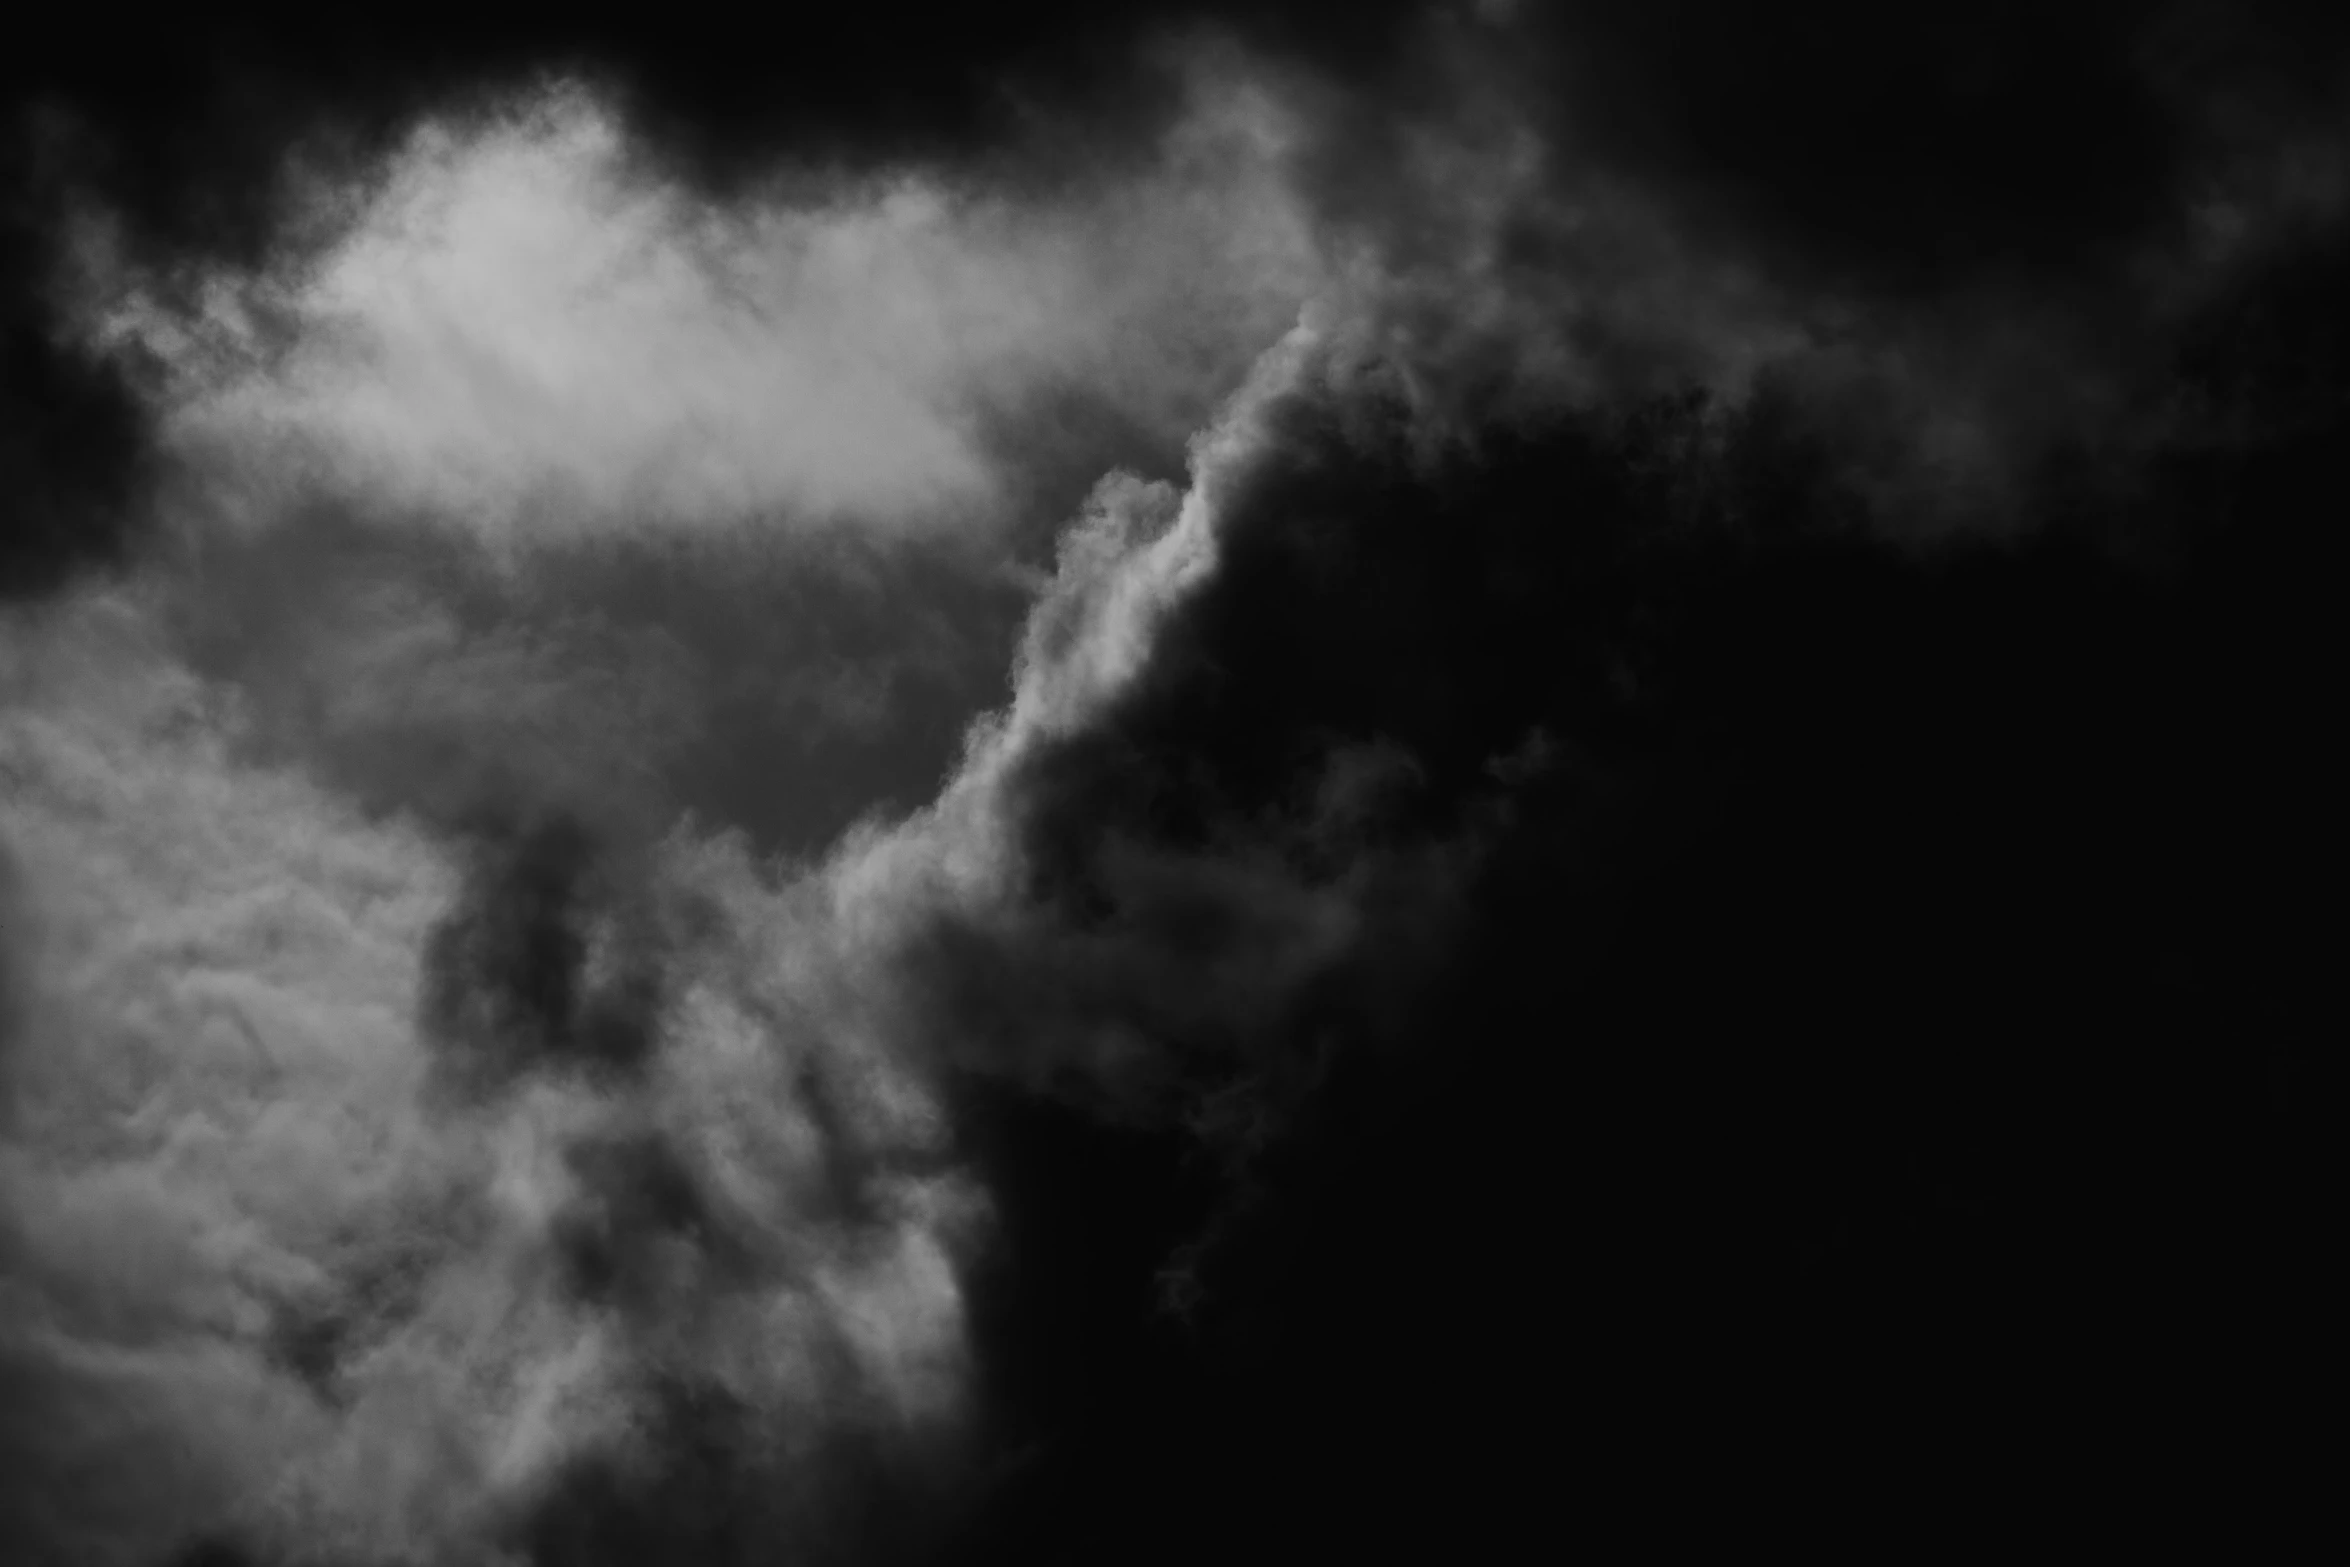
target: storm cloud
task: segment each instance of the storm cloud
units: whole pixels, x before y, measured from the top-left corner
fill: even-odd
[[[208,126],[179,173],[134,117],[68,81],[27,193],[26,394],[121,465],[32,445],[0,670],[5,1547],[30,1562],[1186,1561],[1515,1550],[1525,1538],[1871,1548],[2048,1516],[2154,1521],[2252,1471],[2280,1494],[2300,1477],[2322,1211],[2312,1098],[2328,713],[2323,519],[2342,510],[2340,40],[2267,7],[1810,15],[1598,4],[1235,14],[1181,7],[1109,24],[1022,10],[964,64],[838,25],[828,86],[631,40],[559,36],[386,68],[337,116],[288,87]]]

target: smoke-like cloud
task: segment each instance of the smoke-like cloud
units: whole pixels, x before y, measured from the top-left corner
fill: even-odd
[[[483,1560],[580,1463],[636,1465],[646,1423],[673,1399],[726,1404],[777,1454],[823,1447],[838,1430],[935,1426],[960,1398],[961,1327],[952,1263],[978,1210],[942,1159],[944,1133],[918,1082],[855,1022],[795,993],[777,953],[808,944],[809,917],[736,849],[682,841],[617,862],[561,823],[495,836],[468,862],[398,821],[369,822],[301,778],[237,761],[232,695],[176,672],[137,606],[97,600],[12,631],[6,834],[14,862],[10,956],[8,1179],[10,1554],[24,1561],[154,1561],[176,1541],[218,1528],[291,1560]],[[818,1549],[829,1500],[792,1502],[794,1536]]]
[[[368,819],[306,781],[240,754],[240,697],[177,666],[147,604],[101,597],[20,629],[9,836],[40,889],[39,983],[16,1067],[15,1274],[52,1328],[25,1348],[28,1421],[80,1399],[39,1379],[87,1350],[73,1325],[75,1291],[139,1305],[164,1349],[151,1387],[122,1400],[167,1441],[220,1431],[173,1400],[231,1397],[252,1412],[227,1441],[244,1468],[188,1476],[169,1505],[114,1493],[18,1526],[24,1549],[51,1557],[102,1547],[139,1560],[168,1540],[218,1531],[267,1553],[361,1561],[606,1551],[565,1522],[574,1485],[619,1491],[617,1529],[671,1538],[687,1491],[815,1475],[879,1418],[891,1459],[857,1487],[941,1485],[965,1388],[956,1264],[980,1210],[958,1170],[935,1084],[965,1072],[1060,1090],[1118,1116],[1165,1117],[1200,1089],[1185,1070],[1266,1069],[1246,1048],[1361,943],[1376,893],[1442,894],[1458,856],[1316,879],[1259,852],[1198,856],[1137,841],[1109,865],[1110,925],[1092,933],[1039,901],[1035,819],[1062,811],[1037,770],[1105,724],[1219,564],[1223,508],[1281,427],[1276,413],[1330,370],[1312,329],[1294,335],[1195,450],[1190,488],[1112,481],[1065,542],[1055,581],[1032,615],[1009,708],[973,731],[960,772],[927,811],[859,833],[791,882],[723,842],[606,840],[543,793],[509,786],[507,812]],[[175,1264],[92,1237],[143,1234],[124,1216],[92,1230],[74,1203],[144,1191],[193,1247]],[[821,1488],[735,1530],[806,1551],[862,1541]],[[1386,763],[1350,752],[1316,823],[1343,834]],[[127,1484],[139,1451],[111,1434],[88,1461]],[[702,1460],[664,1434],[677,1419],[725,1430]],[[77,896],[139,914],[61,924]],[[358,945],[379,967],[342,983],[334,964]],[[119,1096],[93,1104],[66,1084],[78,1070]],[[200,1360],[231,1392],[188,1392]],[[888,1430],[933,1428],[936,1457]],[[460,832],[456,855],[414,823]],[[122,1277],[133,1257],[173,1282]],[[359,881],[353,858],[405,892]],[[152,851],[124,852],[133,821]]]
[[[1060,191],[917,171],[782,179],[721,201],[682,185],[585,89],[561,88],[473,119],[425,123],[362,189],[312,198],[357,208],[339,241],[254,277],[223,271],[194,289],[190,316],[135,288],[97,327],[162,359],[166,440],[230,488],[229,505],[270,517],[310,485],[478,534],[496,548],[644,528],[988,532],[1008,526],[1020,448],[1052,443],[1036,409],[1047,396],[1079,394],[1163,444],[1177,443],[1296,307],[1318,269],[1312,236],[1280,177],[1281,108],[1257,94],[1224,91],[1187,114],[1147,169],[1066,172]]]
[[[2341,503],[2340,126],[2308,105],[2259,112],[2133,20],[2054,27],[2025,61],[2009,16],[1850,20],[1867,66],[1848,72],[1719,7],[1677,8],[1692,41],[1606,6],[1485,8],[1426,26],[1411,60],[1199,53],[1173,130],[1107,149],[711,178],[613,99],[565,88],[427,116],[319,204],[278,209],[328,232],[166,272],[91,228],[80,326],[142,371],[171,469],[153,502],[171,529],[135,580],[10,617],[0,731],[6,1197],[7,1546],[28,1560],[144,1562],[185,1547],[269,1563],[1159,1559],[1497,1553],[1560,1515],[1807,1538],[1873,1494],[1920,1518],[2024,1496],[2095,1448],[2148,1472],[2274,1418],[2291,1353],[2218,1354],[2298,1299],[2312,1116],[2277,1085],[2305,1061],[2309,939],[2287,912],[2324,812],[2318,518]],[[924,729],[820,807],[766,801],[893,724],[913,699]]]

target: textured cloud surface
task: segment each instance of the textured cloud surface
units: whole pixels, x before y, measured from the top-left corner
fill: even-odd
[[[630,142],[609,107],[579,90],[560,90],[473,120],[422,125],[361,194],[315,197],[358,209],[326,252],[256,278],[222,274],[200,290],[193,318],[133,305],[111,324],[168,360],[173,441],[267,492],[302,474],[391,511],[440,518],[499,544],[646,528],[981,530],[1001,525],[1010,480],[1000,430],[1047,396],[1079,389],[1163,440],[1180,438],[1293,310],[1316,269],[1311,237],[1280,178],[1280,114],[1244,92],[1201,105],[1145,168],[1115,181],[1079,166],[1059,192],[920,171],[784,178],[726,201],[696,194]]]
[[[5,833],[11,862],[13,1011],[6,1060],[10,1555],[24,1561],[152,1561],[175,1541],[219,1527],[265,1546],[353,1561],[480,1560],[535,1499],[588,1459],[627,1466],[660,1399],[727,1400],[780,1452],[820,1445],[841,1428],[932,1424],[956,1406],[962,1350],[952,1258],[977,1210],[940,1161],[937,1113],[853,1014],[799,992],[791,959],[823,926],[724,845],[669,844],[631,873],[602,864],[591,839],[553,824],[463,862],[399,821],[370,822],[300,778],[237,761],[233,701],[162,658],[136,606],[99,599],[11,633]],[[822,1535],[824,1499],[791,1503],[793,1530]]]
[[[255,120],[294,173],[243,205],[221,194],[233,149],[162,194],[92,154],[38,307],[38,385],[96,376],[124,462],[112,489],[60,466],[24,489],[117,519],[86,553],[32,547],[0,626],[0,1556],[32,1562],[323,1567],[1500,1557],[1536,1537],[1669,1539],[1695,1556],[2073,1512],[2098,1528],[2243,1462],[2294,1476],[2315,1324],[2314,926],[2333,680],[2324,528],[2345,498],[2343,125],[2336,57],[2258,15],[2216,64],[2185,61],[2198,16],[1829,13],[1816,25],[1602,4],[1448,8],[1349,43],[1278,6],[1251,32],[1101,69],[991,143],[788,136],[660,93],[509,70],[385,89],[389,120]]]

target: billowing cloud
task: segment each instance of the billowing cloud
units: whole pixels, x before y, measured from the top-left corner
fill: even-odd
[[[546,1562],[616,1548],[580,1537],[578,1488],[607,1492],[607,1527],[655,1541],[692,1538],[702,1488],[805,1483],[728,1527],[804,1551],[866,1549],[837,1486],[948,1487],[968,1391],[959,1271],[984,1228],[940,1094],[963,1077],[1051,1090],[1118,1116],[1185,1116],[1203,1089],[1287,1068],[1253,1045],[1367,951],[1394,968],[1429,936],[1464,861],[1455,849],[1304,874],[1271,843],[1208,851],[1113,835],[1099,864],[1110,924],[1089,931],[1043,837],[1071,806],[1059,774],[1165,677],[1150,674],[1220,568],[1231,507],[1285,449],[1287,409],[1331,394],[1329,344],[1301,328],[1196,444],[1188,488],[1112,479],[1066,538],[1056,576],[1030,618],[1008,708],[973,729],[960,770],[929,809],[864,829],[797,874],[758,865],[732,840],[615,838],[531,788],[487,789],[488,813],[376,815],[253,759],[239,695],[182,669],[137,598],[96,598],[20,627],[8,837],[44,917],[18,944],[31,1022],[12,1050],[11,1280],[35,1310],[16,1352],[27,1422],[96,1398],[68,1369],[127,1340],[156,1354],[78,1459],[102,1492],[15,1526],[36,1560],[100,1548],[137,1561],[172,1541],[214,1534],[297,1559],[466,1561],[509,1547]],[[1374,748],[1343,753],[1312,816],[1343,843],[1399,764]],[[188,1470],[163,1498],[143,1494],[142,1442],[224,1443],[235,1464]],[[870,1438],[888,1455],[877,1478],[821,1482],[838,1455]]]
[[[1284,181],[1282,110],[1248,90],[1206,93],[1142,171],[1064,170],[1056,187],[914,169],[780,179],[725,200],[678,183],[603,102],[579,88],[560,88],[489,114],[426,122],[364,188],[313,197],[353,209],[343,236],[322,253],[252,277],[223,270],[197,291],[193,317],[130,297],[105,327],[165,359],[170,440],[231,487],[232,503],[271,509],[277,490],[314,485],[476,533],[498,547],[644,528],[820,530],[848,523],[893,533],[996,529],[1014,482],[1000,426],[1035,422],[1048,396],[1089,399],[1164,441],[1177,441],[1293,312],[1318,267],[1312,235]]]
[[[12,861],[11,988],[5,1188],[10,1556],[27,1562],[151,1562],[175,1543],[214,1531],[305,1560],[485,1560],[579,1464],[635,1465],[644,1422],[674,1399],[730,1406],[776,1453],[822,1452],[837,1432],[874,1428],[901,1454],[958,1409],[964,1364],[954,1259],[979,1211],[946,1160],[939,1112],[856,1016],[799,994],[781,953],[809,946],[822,926],[735,848],[682,841],[607,862],[591,837],[519,824],[465,861],[398,819],[370,821],[303,779],[238,760],[233,696],[176,670],[135,602],[95,600],[11,630],[5,833]],[[812,1495],[776,1527],[818,1549],[834,1502]]]
[[[146,368],[174,470],[154,513],[180,525],[131,578],[0,627],[5,1216],[7,1544],[29,1559],[481,1564],[1502,1555],[1534,1529],[1815,1537],[1871,1496],[1930,1521],[2078,1485],[2086,1452],[2140,1475],[2284,1428],[2315,1216],[2307,1020],[2329,689],[2320,518],[2343,510],[2338,139],[2319,118],[2261,130],[2148,64],[2141,29],[2057,26],[2035,58],[2002,67],[2010,17],[1859,21],[1860,72],[1706,6],[1690,43],[1606,7],[1487,7],[1408,64],[1212,62],[1164,141],[740,177],[570,88],[427,120],[324,205],[326,242],[157,274],[127,256],[97,336]],[[884,730],[914,689],[927,735],[865,774],[785,735]],[[826,808],[777,807],[799,768],[831,780]],[[2074,93],[2107,119],[2078,142],[2053,139]]]

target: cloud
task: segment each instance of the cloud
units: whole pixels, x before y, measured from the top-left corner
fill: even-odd
[[[217,1535],[269,1559],[867,1559],[970,1546],[986,1559],[1346,1554],[1359,1544],[1470,1556],[1575,1515],[1755,1532],[1840,1517],[1865,1492],[1929,1518],[2010,1490],[2009,1460],[2072,1477],[2079,1457],[2257,1428],[2238,1370],[2194,1351],[2216,1323],[2252,1343],[2314,1220],[2294,1158],[2313,1125],[2270,1081],[2292,1069],[2309,938],[2251,866],[2302,867],[2323,816],[2314,495],[2339,492],[2338,212],[2252,157],[2233,165],[2258,241],[2211,243],[2211,197],[2162,146],[2060,148],[2023,183],[2004,130],[1943,212],[1912,191],[1873,209],[1809,108],[1745,146],[1736,130],[1797,86],[1840,108],[1895,87],[1889,145],[1941,165],[1988,21],[1959,24],[1948,61],[1908,22],[1870,24],[1893,64],[1852,82],[1801,58],[1715,102],[1643,108],[1629,87],[1540,112],[1474,51],[1433,110],[1374,83],[1277,82],[1283,131],[1170,207],[1167,157],[1056,188],[958,171],[692,194],[587,98],[441,126],[393,161],[314,268],[226,274],[212,318],[125,317],[175,375],[182,461],[246,522],[140,584],[10,624],[7,1275],[28,1327],[5,1342],[15,1408],[76,1413],[95,1490],[11,1494],[10,1529],[59,1560]],[[707,689],[770,651],[755,574],[822,529],[841,581],[936,525],[940,482],[1000,542],[1023,466],[1054,467],[1057,376],[1163,435],[1239,382],[1187,448],[1091,489],[1011,643],[1009,693],[970,727],[935,797],[779,854],[686,818],[699,771],[758,731]],[[873,376],[842,395],[908,455],[756,444],[735,397],[797,407],[802,350],[838,326]],[[1261,176],[1313,259],[1258,293],[1150,259]],[[1597,10],[1571,28],[1585,84],[1662,72],[1660,39]],[[1155,358],[1161,311],[1214,321],[1198,375]],[[1698,45],[1697,82],[1734,75],[1741,23]],[[2051,216],[2046,189],[2112,170],[2121,187]],[[537,245],[555,286],[517,294],[511,261]],[[2037,66],[1990,98],[2045,110]],[[913,662],[983,644],[948,627]],[[746,509],[784,554],[740,548]],[[2170,534],[2176,561],[2113,547]]]
[[[1000,529],[1014,461],[991,422],[1033,420],[1036,400],[1066,387],[1165,439],[1178,439],[1294,310],[1317,265],[1311,237],[1282,183],[1278,107],[1240,90],[1197,104],[1141,174],[1105,180],[1080,168],[1068,189],[1036,191],[914,168],[776,182],[727,200],[678,184],[605,103],[578,88],[557,88],[474,119],[425,122],[371,182],[319,198],[354,210],[343,237],[315,259],[252,275],[216,270],[183,317],[135,286],[101,330],[164,358],[170,443],[267,515],[287,476],[477,535],[497,548],[650,528],[818,531],[846,525],[916,535]]]
[[[405,811],[446,827],[515,799],[555,805],[625,836],[657,835],[680,813],[746,830],[760,849],[815,855],[858,816],[922,799],[952,760],[962,725],[994,696],[1026,595],[1016,578],[922,551],[835,549],[814,563],[788,541],[621,542],[541,550],[512,570],[489,570],[467,542],[440,532],[384,531],[338,508],[320,508],[292,525],[150,561],[140,578],[171,641],[193,669],[241,694],[244,750],[302,770],[379,812]]]
[[[0,601],[14,602],[46,593],[84,568],[118,562],[138,533],[132,502],[145,475],[141,447],[143,421],[134,388],[116,367],[73,340],[59,319],[45,208],[13,137],[0,127],[0,356],[0,559]]]
[[[588,89],[566,85],[423,122],[373,167],[291,186],[276,251],[249,265],[197,255],[170,269],[114,263],[98,221],[82,283],[117,357],[146,358],[151,404],[178,475],[146,504],[167,543],[144,562],[201,669],[247,692],[252,743],[382,808],[449,822],[501,796],[528,796],[650,833],[679,808],[735,822],[804,853],[875,804],[918,800],[991,690],[1020,605],[998,568],[1033,549],[1113,456],[1170,469],[1193,425],[1291,318],[1322,261],[1287,182],[1288,113],[1256,81],[1192,71],[1189,101],[1150,147],[1029,149],[993,164],[783,170],[715,192],[684,177],[669,147]]]
[[[528,1526],[535,1500],[582,1464],[633,1464],[645,1412],[671,1397],[727,1402],[788,1453],[822,1453],[835,1433],[863,1431],[900,1456],[952,1427],[963,1394],[957,1256],[979,1210],[955,1174],[920,1081],[836,1012],[794,995],[774,953],[814,942],[793,896],[734,847],[685,839],[608,859],[584,836],[490,837],[472,868],[400,818],[370,820],[300,777],[236,758],[234,697],[178,669],[141,605],[121,598],[76,602],[10,628],[6,836],[27,921],[11,920],[6,1179],[11,1558],[30,1562],[153,1561],[176,1542],[222,1530],[266,1553],[348,1560],[467,1559]],[[565,1069],[625,1029],[624,1079]],[[812,1501],[776,1525],[819,1549],[829,1502]]]
[[[1671,1517],[1688,1473],[1744,1505],[1831,1517],[1853,1472],[1933,1507],[1956,1496],[1906,1465],[1985,1478],[1984,1451],[2063,1461],[2012,1413],[2060,1400],[2136,1462],[2158,1442],[2193,1444],[2206,1416],[2149,1409],[2128,1355],[2081,1370],[2079,1320],[2149,1347],[2239,1311],[2209,1201],[2279,1241],[2294,1179],[2248,1153],[2291,1117],[2252,1084],[2296,1047],[2238,1045],[2265,967],[2251,947],[2293,939],[2223,841],[2292,795],[2281,846],[2315,830],[2312,797],[2283,786],[2324,683],[2300,578],[2315,547],[2290,486],[2340,490],[2321,448],[2339,305],[2317,292],[2340,228],[2283,229],[2297,262],[2243,283],[2259,332],[2184,319],[2150,293],[2129,298],[2146,338],[2112,358],[2063,291],[1863,318],[1856,348],[1801,340],[1725,390],[1700,359],[1630,355],[1632,375],[1547,378],[1410,286],[1356,296],[1285,343],[1197,447],[1188,489],[1113,480],[1071,531],[1022,641],[1010,705],[974,729],[963,767],[929,812],[847,844],[834,863],[850,927],[884,932],[900,1027],[979,1082],[963,1101],[1021,1267],[1074,1300],[1058,1330],[1118,1398],[1046,1397],[1036,1494],[1003,1504],[1025,1551],[1078,1550],[1132,1516],[1169,1520],[1139,1552],[1180,1561],[1247,1525],[1269,1556],[1424,1530],[1431,1550],[1545,1517],[1560,1462],[1587,1466],[1592,1506]],[[2260,434],[2223,456],[2138,411],[2226,386]],[[2042,317],[2079,331],[2094,382],[2015,409]],[[1982,413],[1984,450],[1949,463],[1994,478],[1954,504],[1928,484],[1936,422]],[[2210,1412],[2264,1402],[2210,1368],[2184,1398]],[[2133,548],[2180,526],[2209,578]],[[2214,1267],[2209,1291],[2178,1283],[2174,1240]],[[2254,902],[2268,910],[2250,947],[2221,928]],[[1558,1446],[1524,1438],[1528,1410],[1558,1411]],[[1181,1331],[1145,1307],[1153,1282],[1194,1321]],[[2245,717],[2252,669],[2289,687]],[[1557,324],[1539,292],[1501,296],[1528,320]],[[1969,346],[1956,328],[1980,318],[2016,335]],[[994,1353],[1025,1365],[1018,1330],[998,1326]],[[1411,1498],[1365,1519],[1361,1496]]]

